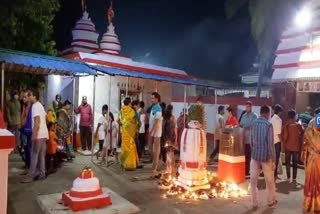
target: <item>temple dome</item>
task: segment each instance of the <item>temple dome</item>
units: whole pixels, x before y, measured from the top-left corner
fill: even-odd
[[[111,22],[108,27],[108,29],[106,33],[104,33],[102,39],[100,43],[100,48],[102,52],[110,53],[115,54],[119,54],[119,53],[121,49],[121,45],[117,35],[115,32],[115,28],[112,22]]]
[[[88,52],[90,53],[98,51],[99,47],[97,41],[99,35],[96,30],[95,26],[89,17],[88,11],[84,10],[82,18],[78,21],[77,22],[73,30],[72,31],[72,36],[73,36],[71,45],[72,51],[77,52]]]

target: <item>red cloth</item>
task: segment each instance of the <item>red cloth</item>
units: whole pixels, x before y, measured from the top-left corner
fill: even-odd
[[[226,124],[224,125],[229,126],[238,126],[239,125],[238,121],[236,117],[233,116],[228,118],[227,117]]]
[[[75,108],[75,113],[80,114],[80,126],[88,127],[92,125],[93,119],[93,115],[91,106],[88,104],[84,105],[80,105],[76,110]]]
[[[6,128],[4,120],[2,111],[0,109],[0,127],[1,129],[5,129]]]

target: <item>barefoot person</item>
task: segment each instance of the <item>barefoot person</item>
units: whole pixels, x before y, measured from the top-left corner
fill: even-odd
[[[104,146],[106,132],[105,131],[107,125],[107,121],[106,117],[108,112],[108,105],[104,104],[102,108],[102,113],[99,118],[98,121],[97,127],[95,133],[95,137],[98,138],[99,142],[99,150],[96,154],[98,160],[100,158],[103,148],[103,144]]]
[[[298,166],[300,143],[301,140],[303,135],[303,129],[301,125],[296,121],[296,113],[293,109],[288,112],[288,120],[284,126],[283,129],[282,139],[284,147],[285,153],[286,170],[287,174],[287,181],[291,182],[290,181],[291,177],[291,159],[292,161],[293,174],[292,178],[294,183],[296,182]]]
[[[157,174],[159,160],[160,150],[160,139],[162,135],[162,119],[163,121],[162,113],[162,109],[160,105],[161,100],[161,96],[156,92],[154,92],[153,94],[152,92],[151,100],[153,105],[151,110],[149,123],[150,127],[149,130],[150,138],[151,142],[149,142],[152,149],[153,159],[152,157],[153,163],[152,165],[153,175]]]
[[[166,172],[174,177],[176,173],[175,170],[175,155],[174,153],[177,149],[177,135],[176,120],[172,112],[173,111],[173,107],[172,105],[168,105],[164,113],[164,117],[163,124],[164,122],[163,129],[163,139],[165,143],[166,155]]]
[[[252,150],[250,167],[251,187],[251,191],[253,208],[258,208],[258,192],[257,186],[258,178],[262,168],[264,175],[266,184],[268,203],[268,207],[274,207],[277,203],[275,189],[274,175],[275,163],[276,156],[275,155],[275,149],[273,139],[273,131],[272,124],[268,120],[270,114],[270,110],[268,106],[262,106],[260,112],[261,116],[254,122],[251,131],[251,152]]]
[[[129,98],[125,98],[124,103],[120,111],[119,120],[120,118],[121,132],[121,161],[122,167],[126,170],[134,170],[137,168],[138,162],[138,155],[135,141],[138,131],[138,127],[139,121],[137,117],[136,118],[136,113],[131,106],[131,99]]]
[[[32,145],[31,164],[28,173],[27,177],[21,183],[29,183],[33,182],[35,178],[41,179],[45,179],[46,173],[45,162],[46,150],[47,150],[46,146],[46,142],[49,137],[49,135],[46,123],[46,113],[43,106],[39,101],[39,92],[36,90],[31,90],[28,94],[31,102],[33,103],[32,108],[32,122],[33,126],[32,131]]]
[[[80,114],[80,131],[82,150],[84,151],[88,150],[91,151],[92,145],[92,131],[93,115],[91,105],[87,103],[87,98],[88,97],[84,96],[82,98],[82,103],[75,111],[76,114]]]
[[[257,118],[257,115],[253,112],[252,111],[252,104],[249,100],[247,103],[246,101],[246,111],[242,116],[240,122],[240,127],[244,128],[244,135],[245,153],[245,157],[246,167],[245,172],[246,170],[246,176],[248,176],[250,171],[251,150],[250,141],[250,130],[253,124]]]

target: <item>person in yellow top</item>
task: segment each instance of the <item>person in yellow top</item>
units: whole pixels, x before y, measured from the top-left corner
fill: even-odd
[[[54,123],[56,123],[57,122],[57,118],[55,110],[53,105],[50,105],[48,109],[47,116],[47,124]]]
[[[138,132],[139,122],[136,113],[131,106],[131,99],[129,98],[125,98],[124,103],[120,111],[119,120],[119,121],[121,128],[121,161],[122,167],[126,170],[134,170],[137,168],[138,164],[138,155],[135,141]]]

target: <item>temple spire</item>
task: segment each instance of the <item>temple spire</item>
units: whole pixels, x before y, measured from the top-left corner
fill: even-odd
[[[82,12],[86,11],[87,8],[85,0],[81,0],[82,11],[84,11]]]
[[[111,24],[115,14],[113,8],[113,1],[111,0],[110,3],[110,5],[107,11],[107,16],[108,24]]]

